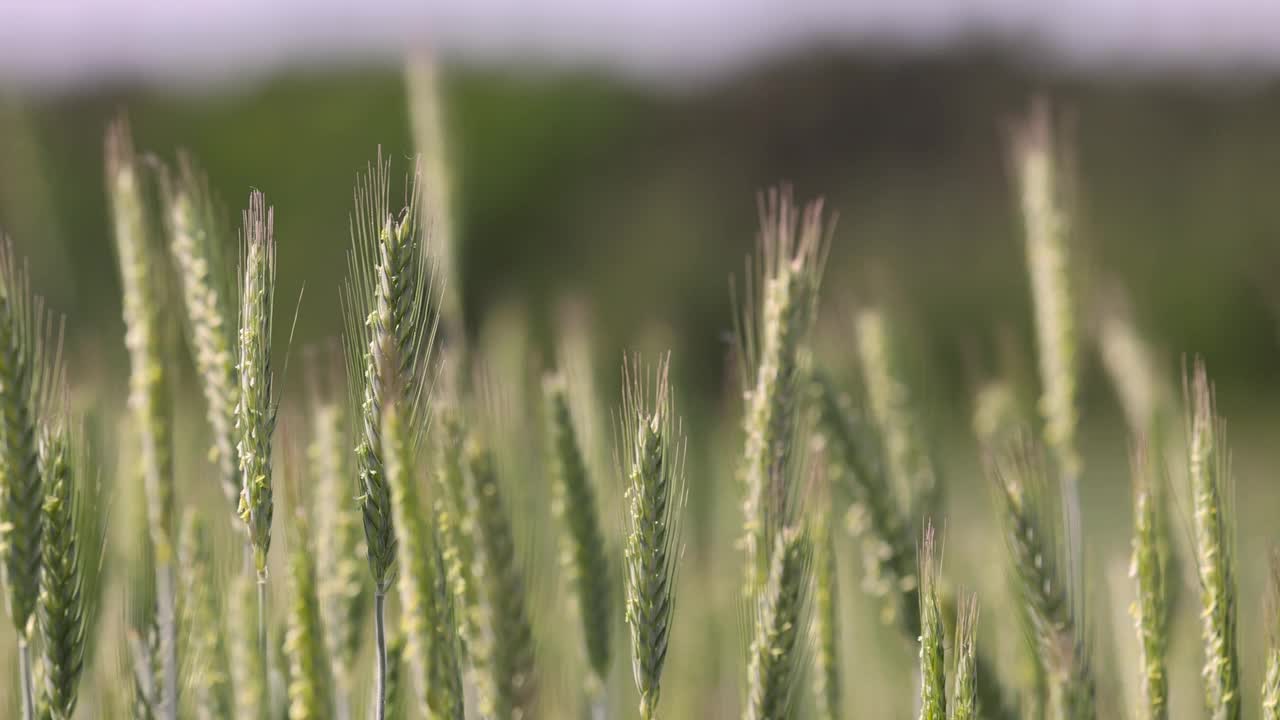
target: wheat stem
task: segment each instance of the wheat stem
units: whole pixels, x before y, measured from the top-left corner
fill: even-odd
[[[1205,655],[1203,673],[1207,707],[1213,720],[1238,720],[1241,712],[1239,685],[1239,659],[1236,632],[1236,602],[1233,516],[1230,498],[1230,460],[1225,437],[1225,424],[1216,413],[1214,391],[1203,363],[1197,360],[1187,390],[1190,403],[1188,468],[1193,499],[1195,537],[1201,593],[1202,637]]]
[[[256,620],[255,591],[258,583],[251,572],[239,572],[232,578],[226,614],[225,632],[227,637],[234,699],[235,717],[250,720],[260,720],[266,717],[267,699],[267,674],[266,657],[261,648]]]
[[[433,527],[428,524],[429,515],[419,497],[415,459],[422,430],[413,413],[406,413],[399,402],[391,401],[383,408],[382,427],[384,470],[392,492],[392,506],[399,535],[398,580],[401,602],[401,632],[405,638],[407,655],[417,673],[420,704],[432,720],[461,720],[464,714],[457,639],[448,584]]]
[[[385,593],[375,590],[374,599],[375,642],[376,672],[375,679],[374,712],[375,720],[385,720],[387,693],[387,651],[385,613]]]

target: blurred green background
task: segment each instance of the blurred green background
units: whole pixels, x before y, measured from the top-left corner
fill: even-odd
[[[674,86],[633,82],[600,73],[446,65],[443,99],[454,170],[465,313],[469,334],[479,337],[492,318],[528,318],[539,355],[551,355],[552,331],[565,304],[588,308],[596,356],[613,387],[623,349],[671,347],[695,447],[692,468],[726,478],[737,426],[714,429],[705,420],[732,400],[735,382],[726,371],[732,329],[729,283],[754,247],[757,191],[784,180],[804,199],[822,194],[839,217],[825,284],[824,335],[846,356],[853,301],[887,300],[902,324],[948,480],[955,527],[983,528],[979,534],[950,533],[955,578],[997,576],[1000,568],[986,492],[965,492],[982,478],[967,424],[974,385],[1012,357],[1034,377],[1030,303],[1016,197],[1007,173],[1006,127],[1036,93],[1045,93],[1068,118],[1078,165],[1080,300],[1086,308],[1112,284],[1126,288],[1140,325],[1157,341],[1172,372],[1184,353],[1203,353],[1221,390],[1221,410],[1232,421],[1241,483],[1243,618],[1260,616],[1261,554],[1274,537],[1274,464],[1280,428],[1280,304],[1280,85],[1265,79],[1236,84],[1186,76],[1103,77],[1046,71],[1006,53],[964,48],[938,54],[814,53],[781,58],[717,80]],[[179,147],[196,154],[232,216],[256,187],[277,207],[281,307],[303,292],[295,344],[319,342],[341,331],[338,287],[345,273],[353,181],[380,146],[406,171],[413,151],[403,78],[392,68],[283,74],[249,86],[194,92],[111,87],[69,96],[3,95],[0,101],[0,223],[31,263],[33,285],[69,316],[72,365],[124,378],[118,282],[102,183],[102,135],[109,119],[126,110],[139,148],[170,160]],[[1123,420],[1093,354],[1085,347],[1082,440],[1087,459],[1085,510],[1097,594],[1103,601],[1123,579],[1129,515]],[[704,668],[676,646],[672,698],[726,692],[717,682],[739,674],[730,654]],[[725,548],[738,503],[693,486],[693,541]],[[896,718],[879,703],[910,657],[905,652],[859,669],[855,708]],[[686,608],[682,624],[732,607],[733,591],[715,587],[712,601]],[[1260,633],[1245,633],[1246,685],[1252,698],[1260,664]],[[864,616],[848,632],[855,641],[899,647]],[[1194,660],[1175,670],[1183,707],[1195,707]],[[1176,650],[1187,660],[1195,654],[1193,614],[1186,607]],[[715,648],[728,642],[696,624],[679,642]],[[719,562],[719,551],[693,551],[691,578]],[[1122,627],[1114,608],[1097,612],[1097,630]],[[857,577],[843,564],[844,584],[856,596]],[[990,618],[1000,627],[999,600],[992,599]]]
[[[791,182],[801,198],[823,195],[840,217],[830,264],[828,296],[868,297],[890,288],[918,326],[947,404],[964,401],[973,348],[991,346],[996,329],[1007,326],[1028,339],[1029,307],[1016,202],[1006,170],[1005,128],[1034,92],[1045,92],[1074,122],[1085,296],[1114,276],[1129,289],[1139,320],[1172,352],[1204,352],[1228,395],[1269,402],[1277,391],[1280,222],[1274,176],[1280,164],[1280,88],[1268,81],[1236,86],[1179,77],[1101,78],[1039,72],[998,53],[958,51],[935,56],[801,55],[701,84],[672,87],[635,83],[589,72],[451,67],[444,72],[444,98],[456,183],[466,314],[473,333],[496,303],[521,302],[543,325],[566,296],[589,300],[602,346],[613,356],[654,324],[673,332],[698,387],[709,386],[722,370],[729,315],[728,279],[753,245],[756,191],[780,181]],[[230,213],[237,213],[251,187],[262,189],[277,207],[281,252],[281,297],[293,297],[307,284],[297,335],[303,343],[335,333],[353,180],[380,146],[406,170],[412,150],[403,82],[396,72],[373,69],[287,75],[248,87],[188,94],[117,87],[69,97],[5,97],[0,114],[0,222],[32,262],[35,285],[68,313],[77,336],[98,334],[108,355],[120,362],[118,295],[102,187],[101,137],[108,118],[127,110],[140,148],[168,159],[181,147],[195,152]]]

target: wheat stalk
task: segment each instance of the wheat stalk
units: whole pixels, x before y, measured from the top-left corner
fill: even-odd
[[[575,429],[570,407],[566,382],[562,375],[551,375],[544,379],[543,387],[548,426],[555,510],[564,525],[562,534],[563,562],[581,619],[586,653],[593,676],[588,684],[590,693],[600,692],[607,677],[610,660],[609,634],[611,609],[610,577],[595,495]]]
[[[920,554],[920,591],[919,595],[921,626],[919,657],[921,688],[919,718],[923,720],[947,720],[945,657],[943,647],[945,634],[938,594],[942,560],[932,525],[928,524],[925,529]]]
[[[435,338],[436,317],[429,307],[430,286],[426,252],[422,247],[415,174],[408,205],[397,219],[389,209],[389,163],[384,163],[380,152],[356,190],[348,281],[345,289],[347,369],[349,385],[363,432],[356,449],[359,475],[358,501],[362,513],[369,565],[375,588],[375,643],[378,656],[378,687],[385,690],[385,596],[394,580],[397,545],[390,490],[384,475],[381,433],[382,413],[393,387],[398,394],[394,399],[412,407],[427,402],[422,382]],[[376,717],[383,717],[384,707],[378,702]]]
[[[841,691],[840,626],[839,622],[840,598],[838,593],[836,557],[832,526],[833,511],[829,497],[822,508],[817,509],[812,526],[814,579],[814,613],[812,627],[814,654],[814,692],[816,717],[820,720],[834,720],[843,717]]]
[[[129,401],[141,444],[140,463],[148,510],[148,525],[155,554],[157,619],[160,637],[157,652],[162,673],[159,712],[169,720],[177,718],[178,675],[173,549],[174,505],[168,376],[161,340],[161,309],[157,249],[153,247],[141,177],[127,124],[122,118],[108,128],[106,143],[107,182],[115,228],[115,243],[123,289],[123,311],[126,329],[125,343],[130,359]]]
[[[194,681],[192,703],[196,716],[204,720],[230,716],[232,707],[232,689],[230,683],[230,665],[220,623],[219,602],[214,590],[216,582],[207,532],[198,512],[189,508],[184,514],[179,537],[178,554],[182,601],[181,624],[187,643],[185,653],[194,665],[191,674]]]
[[[631,640],[633,677],[640,697],[639,711],[642,720],[656,718],[676,599],[678,565],[682,552],[682,520],[687,497],[684,470],[686,447],[681,422],[675,412],[669,378],[669,356],[664,356],[653,371],[644,369],[638,357],[629,365],[624,362],[622,403],[619,421],[619,473],[624,475],[626,488],[625,614]]]
[[[435,500],[433,508],[444,566],[455,608],[462,641],[461,651],[465,655],[470,644],[477,636],[476,617],[478,610],[478,593],[472,573],[474,552],[472,539],[474,518],[468,508],[468,493],[464,454],[467,434],[457,406],[442,402],[437,409],[440,430],[436,465],[438,477],[436,485],[441,491]]]
[[[330,664],[324,641],[315,562],[310,540],[310,521],[300,506],[294,516],[290,534],[291,545],[288,555],[290,586],[283,647],[288,666],[288,716],[290,720],[323,720],[332,716]]]
[[[312,393],[312,439],[307,451],[311,480],[316,489],[314,512],[316,520],[316,566],[323,569],[317,581],[317,591],[334,685],[334,715],[337,720],[350,720],[355,667],[361,639],[358,628],[368,604],[359,556],[363,553],[359,511],[353,503],[350,482],[349,444],[344,429],[345,416],[341,403],[334,402],[328,393],[315,382]]]
[[[807,533],[801,529],[787,528],[776,535],[766,584],[761,587],[754,601],[754,627],[749,654],[747,702],[743,716],[745,720],[769,720],[791,716],[795,685],[802,671],[803,651],[800,628],[804,627],[805,617],[811,585],[811,567],[812,547]]]
[[[175,263],[182,296],[188,340],[206,405],[206,420],[213,437],[209,453],[231,510],[237,510],[241,487],[236,446],[238,440],[235,427],[238,386],[236,366],[236,331],[230,270],[225,259],[226,230],[207,181],[190,156],[180,154],[176,178],[165,177],[162,185],[170,253]]]
[[[1006,544],[1042,664],[1047,671],[1049,714],[1050,720],[1083,720],[1096,717],[1094,680],[1081,620],[1083,603],[1071,564],[1079,551],[1063,544],[1056,515],[1061,504],[1049,495],[1043,469],[1034,446],[1016,448],[991,464],[1004,518]]]
[[[799,210],[787,189],[770,191],[760,202],[759,276],[754,278],[749,266],[746,305],[735,320],[745,386],[744,513],[744,545],[746,552],[746,594],[751,595],[764,580],[775,533],[780,530],[779,509],[771,506],[776,498],[786,493],[772,486],[789,462],[800,397],[799,374],[801,353],[813,322],[830,233],[824,226],[822,201],[816,201]],[[759,283],[759,297],[753,294],[751,282]]]
[[[236,573],[231,580],[223,625],[227,644],[231,670],[230,677],[233,690],[234,717],[249,720],[261,720],[266,717],[267,699],[267,677],[266,658],[259,643],[256,626],[251,619],[255,616],[256,582],[250,573]]]
[[[429,524],[428,509],[420,499],[415,461],[424,427],[424,417],[402,407],[399,401],[393,399],[383,407],[382,428],[384,471],[392,492],[392,506],[400,540],[398,546],[399,587],[401,602],[401,630],[405,638],[407,654],[416,672],[421,705],[431,719],[462,720],[464,713],[458,645],[448,581],[433,526]]]
[[[1234,518],[1230,492],[1231,469],[1225,434],[1225,423],[1216,413],[1214,391],[1203,362],[1197,360],[1185,391],[1191,407],[1188,419],[1189,452],[1188,465],[1193,502],[1195,539],[1201,594],[1202,637],[1205,655],[1203,673],[1207,707],[1213,720],[1238,720],[1241,712],[1239,685],[1239,659],[1236,633],[1237,613],[1235,577],[1235,547],[1233,527]]]
[[[88,536],[92,524],[87,521],[85,503],[98,500],[85,481],[89,471],[84,462],[85,456],[77,450],[79,441],[72,433],[70,420],[62,419],[45,433],[40,455],[41,473],[46,487],[43,508],[42,564],[38,616],[43,648],[43,691],[40,704],[42,715],[53,720],[70,720],[76,708],[92,611],[88,607],[92,579],[84,563],[81,547],[98,539]]]
[[[1161,540],[1164,534],[1157,495],[1160,491],[1161,480],[1155,468],[1152,450],[1145,440],[1140,440],[1133,451],[1131,463],[1134,491],[1134,528],[1133,551],[1130,573],[1136,580],[1137,599],[1132,608],[1139,641],[1141,682],[1143,703],[1142,717],[1152,720],[1163,720],[1167,717],[1168,689],[1166,658],[1169,637],[1165,558],[1162,552]]]

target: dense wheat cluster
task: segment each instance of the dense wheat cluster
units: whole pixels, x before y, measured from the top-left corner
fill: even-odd
[[[456,197],[433,67],[419,59],[408,74],[418,154],[378,148],[355,182],[349,225],[333,232],[349,248],[346,284],[278,296],[277,272],[319,239],[291,237],[289,215],[249,192],[237,234],[191,155],[141,154],[123,117],[105,130],[105,185],[118,264],[129,375],[123,405],[89,399],[108,394],[64,367],[62,326],[26,275],[21,238],[0,243],[0,566],[9,625],[3,716],[24,718],[491,719],[917,717],[921,720],[1168,718],[1174,711],[1221,720],[1280,717],[1280,562],[1239,552],[1230,449],[1207,366],[1198,358],[1184,361],[1185,439],[1177,431],[1178,380],[1133,320],[1118,279],[1098,301],[1089,297],[1075,245],[1070,150],[1047,103],[1037,103],[1009,134],[1011,210],[1023,223],[1036,378],[993,375],[973,386],[972,432],[962,440],[968,467],[939,438],[901,299],[874,286],[835,289],[824,278],[829,253],[845,239],[823,201],[798,202],[788,186],[761,193],[755,253],[733,285],[735,348],[722,381],[733,391],[711,412],[684,404],[680,349],[594,355],[587,312],[551,326],[550,355],[534,352],[529,318],[470,318],[457,270],[467,248],[451,213]],[[1081,440],[1080,369],[1095,350],[1127,420],[1132,508],[1129,546],[1091,547],[1082,490],[1096,466]],[[289,372],[293,319],[317,292],[342,298],[333,342],[299,349],[303,372]],[[1261,657],[1242,650],[1241,578],[1270,577]],[[1111,561],[1129,570],[1101,593]],[[1198,693],[1180,689],[1175,677],[1200,678]]]

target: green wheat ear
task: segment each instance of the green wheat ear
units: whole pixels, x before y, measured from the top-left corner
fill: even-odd
[[[287,610],[283,650],[288,663],[288,717],[292,720],[323,720],[332,717],[330,664],[324,642],[314,555],[312,550],[310,525],[306,514],[300,507],[294,516],[289,539],[291,546],[288,553],[289,583],[289,602]]]
[[[274,236],[274,209],[267,206],[263,194],[254,190],[244,215],[243,245],[238,370],[240,379],[239,398],[236,408],[236,428],[239,434],[238,451],[242,479],[239,512],[246,525],[260,583],[265,580],[273,514],[272,439],[275,427],[278,401],[274,394],[271,351],[272,343],[276,262],[276,242]]]
[[[401,627],[411,668],[417,673],[415,685],[419,691],[420,704],[430,718],[442,720],[462,720],[464,713],[458,639],[447,575],[428,508],[421,499],[417,458],[426,420],[423,415],[404,408],[398,400],[393,399],[384,406],[382,419],[383,467],[391,491],[395,524],[399,531],[398,581],[401,601]]]
[[[159,249],[154,247],[139,162],[135,154],[127,121],[118,120],[109,127],[106,139],[107,184],[114,223],[114,236],[123,293],[123,314],[126,328],[125,343],[130,362],[129,403],[140,442],[140,472],[145,490],[148,528],[155,555],[155,580],[158,632],[157,658],[162,671],[158,707],[164,718],[176,718],[178,698],[178,673],[174,552],[174,484],[168,369],[161,336],[163,309],[161,298]]]
[[[921,627],[919,656],[921,685],[919,720],[947,720],[945,659],[943,647],[945,634],[938,594],[938,586],[941,574],[941,554],[937,547],[935,533],[932,525],[928,524],[925,529],[920,554],[920,609]]]
[[[517,561],[513,533],[492,451],[474,434],[466,449],[471,545],[474,551],[472,578],[476,584],[479,613],[477,641],[469,646],[473,662],[480,670],[478,681],[481,714],[499,720],[527,718],[534,707],[534,645],[525,596],[525,580]]]
[[[177,175],[163,174],[161,183],[170,253],[175,264],[183,302],[186,334],[206,405],[206,419],[213,436],[209,454],[230,507],[233,511],[238,507],[241,485],[237,459],[236,409],[238,392],[236,319],[234,309],[233,271],[227,261],[228,231],[207,180],[190,155],[179,154]]]
[[[183,602],[180,617],[180,624],[187,639],[186,652],[196,666],[192,668],[192,703],[197,717],[206,720],[230,716],[232,708],[231,672],[226,645],[220,625],[220,606],[207,530],[199,514],[193,509],[188,509],[183,516],[178,548],[179,569]]]
[[[7,608],[22,645],[30,639],[30,621],[37,607],[40,587],[44,492],[37,442],[38,425],[44,418],[61,371],[51,364],[60,354],[57,347],[47,350],[45,340],[48,320],[41,300],[31,294],[25,267],[18,264],[11,241],[0,237],[0,401],[4,409],[0,437],[0,461],[5,469],[0,487],[0,542]]]
[[[814,692],[816,717],[822,720],[834,720],[843,717],[841,695],[840,622],[840,597],[838,591],[836,557],[832,525],[832,504],[828,493],[823,507],[816,510],[812,528],[814,551],[814,614],[812,628],[814,655]]]
[[[422,234],[423,219],[419,217],[416,168],[409,194],[409,204],[395,216],[389,204],[389,162],[384,162],[380,153],[356,187],[348,277],[343,296],[348,384],[362,434],[356,450],[359,478],[358,496],[366,535],[368,560],[377,595],[386,595],[393,582],[397,543],[391,504],[391,494],[384,475],[380,424],[390,388],[396,388],[400,399],[409,408],[429,401],[422,381],[431,358],[437,318],[430,308],[431,280]]]
[[[951,706],[951,720],[974,720],[979,717],[978,679],[977,628],[979,610],[978,599],[976,593],[961,598],[956,621],[956,639],[953,652],[955,673]]]
[[[1213,388],[1203,362],[1197,359],[1185,390],[1190,406],[1188,422],[1189,450],[1188,466],[1193,502],[1195,538],[1201,594],[1202,637],[1205,656],[1203,674],[1207,707],[1213,720],[1236,720],[1240,717],[1239,656],[1236,634],[1237,604],[1235,573],[1234,513],[1231,498],[1231,464],[1225,436],[1225,422],[1217,415]]]
[[[1072,569],[1078,560],[1078,548],[1072,548],[1061,539],[1061,502],[1067,501],[1050,491],[1038,451],[1033,444],[1015,444],[1014,448],[997,459],[991,466],[1004,519],[1006,544],[1024,608],[1027,613],[1041,662],[1047,673],[1049,716],[1054,720],[1084,720],[1096,717],[1095,685],[1087,643],[1084,635],[1083,606],[1077,573]]]
[[[340,378],[330,379],[321,366],[328,364],[316,358],[311,365],[312,435],[307,451],[310,479],[316,488],[314,506],[317,568],[321,569],[317,590],[334,683],[334,713],[336,720],[350,720],[352,709],[352,696],[362,635],[360,631],[368,604],[369,595],[363,580],[365,569],[360,557],[364,554],[360,512],[352,501],[351,482],[352,463],[343,403],[335,398],[338,392],[331,384],[341,382]]]
[[[1164,720],[1168,713],[1168,681],[1166,669],[1166,658],[1169,639],[1169,618],[1166,587],[1166,558],[1162,552],[1161,541],[1165,534],[1158,496],[1163,485],[1152,450],[1145,440],[1139,440],[1132,454],[1131,467],[1134,489],[1134,532],[1131,574],[1136,580],[1137,598],[1132,610],[1139,639],[1141,683],[1143,703],[1141,717],[1151,720]]]
[[[562,533],[563,565],[568,575],[581,619],[586,652],[598,691],[607,678],[610,659],[609,633],[611,609],[610,575],[594,492],[571,413],[566,382],[562,375],[550,375],[544,380],[543,389],[548,423],[555,510],[565,526]]]
[[[669,356],[664,356],[654,369],[646,369],[638,358],[623,365],[623,394],[618,425],[618,466],[626,485],[625,615],[631,641],[633,677],[640,697],[639,711],[642,720],[656,718],[675,605],[679,563],[683,550],[682,540],[683,516],[687,498],[684,469],[686,443],[679,417],[675,412],[669,377]]]
[[[43,715],[54,720],[70,720],[76,709],[84,666],[86,645],[94,612],[88,607],[95,582],[92,569],[87,568],[82,548],[92,548],[101,539],[91,535],[94,526],[88,513],[94,512],[85,504],[99,501],[97,487],[90,482],[91,473],[79,440],[70,421],[62,419],[45,432],[41,448],[41,471],[46,487],[43,509],[42,567],[38,617],[43,647],[43,683],[41,705]]]
[[[1273,548],[1270,558],[1267,591],[1264,604],[1264,623],[1266,630],[1265,670],[1261,698],[1261,715],[1264,720],[1280,720],[1280,550]]]
[[[802,672],[804,650],[800,631],[804,626],[811,587],[811,570],[812,548],[807,532],[789,527],[776,536],[766,584],[760,588],[754,601],[754,629],[749,654],[747,701],[743,720],[768,720],[790,717],[793,711],[794,688]]]
[[[774,189],[761,198],[758,267],[756,276],[749,265],[746,303],[735,319],[746,401],[744,464],[745,493],[743,542],[746,552],[746,593],[749,597],[765,579],[781,510],[773,505],[786,491],[773,485],[784,477],[780,470],[789,465],[802,389],[800,385],[801,356],[813,323],[830,234],[829,223],[824,223],[822,201],[815,201],[800,210],[787,189]]]
[[[1023,215],[1027,261],[1032,290],[1043,393],[1039,404],[1045,423],[1044,436],[1058,470],[1066,480],[1068,498],[1076,495],[1075,484],[1081,465],[1075,439],[1078,411],[1076,405],[1078,374],[1078,332],[1072,285],[1070,191],[1063,143],[1055,135],[1051,109],[1045,100],[1037,99],[1026,118],[1016,125],[1011,140],[1012,155]]]

